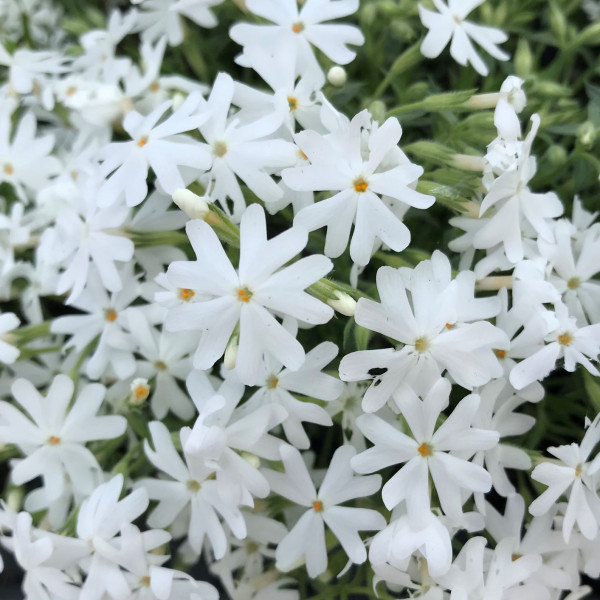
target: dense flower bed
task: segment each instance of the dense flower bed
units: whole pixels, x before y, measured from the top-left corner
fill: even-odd
[[[6,471],[0,506],[0,542],[23,570],[23,590],[27,600],[282,600],[338,598],[422,598],[426,600],[576,600],[592,592],[588,583],[600,577],[600,371],[600,255],[598,130],[600,123],[599,3],[593,0],[127,0],[115,3],[68,0],[1,0],[0,13],[0,459]]]

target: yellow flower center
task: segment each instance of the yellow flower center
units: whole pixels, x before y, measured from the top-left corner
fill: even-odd
[[[299,150],[298,153],[301,159],[308,161],[308,156],[301,150]]]
[[[429,345],[427,339],[423,337],[418,339],[414,342],[414,347],[416,351],[420,352],[424,352],[428,349]]]
[[[194,480],[189,480],[187,483],[187,487],[189,491],[193,492],[197,492],[201,489],[201,485],[198,481]]]
[[[132,404],[136,405],[140,405],[144,403],[147,399],[150,393],[150,386],[145,382],[140,382],[132,388],[130,396],[130,400]]]
[[[518,559],[522,557],[522,555],[518,553],[513,553],[511,556],[512,561],[514,562],[518,560]]]
[[[160,88],[160,86],[158,82],[154,82],[150,87],[151,91],[153,92],[157,92]]]
[[[111,309],[105,309],[105,320],[109,322],[114,322],[117,318],[117,313],[114,309],[110,308]]]
[[[239,288],[237,292],[238,300],[242,302],[247,303],[249,302],[253,295],[253,291],[252,293],[248,288],[244,287],[245,288]]]
[[[65,95],[68,97],[72,97],[75,93],[77,90],[78,89],[74,86],[71,86],[66,90]]]
[[[155,362],[155,366],[158,370],[163,371],[167,370],[167,367],[166,363],[160,360],[159,360]]]
[[[575,474],[577,478],[578,477],[581,475],[582,471],[582,464],[578,464],[575,470]]]
[[[213,150],[214,154],[218,157],[222,157],[227,153],[228,149],[227,145],[225,142],[221,141],[216,141],[213,147]]]
[[[580,281],[578,277],[573,277],[568,281],[567,285],[569,289],[574,290],[578,288],[580,284]]]
[[[139,582],[142,587],[150,587],[151,580],[149,576],[146,575],[141,578]]]
[[[178,296],[180,300],[187,302],[188,302],[195,296],[195,292],[191,289],[185,288],[180,288],[178,292]]]
[[[8,175],[12,175],[14,173],[14,169],[12,165],[10,164],[5,164],[3,168],[4,173]]]
[[[493,349],[494,354],[500,359],[504,359],[506,357],[507,351],[505,350],[497,349]]]
[[[565,346],[569,346],[572,342],[572,338],[570,334],[569,333],[565,333],[558,336],[558,343],[561,345]]]
[[[297,22],[293,24],[292,27],[293,32],[297,34],[301,33],[305,29],[305,25],[301,22]]]
[[[292,113],[294,111],[298,108],[298,102],[297,98],[288,95],[287,99],[289,107],[289,109]]]
[[[417,450],[423,457],[432,456],[433,454],[433,447],[425,442],[423,442],[419,447]]]
[[[54,436],[50,436],[46,441],[47,444],[50,445],[55,446],[61,443],[61,438]]]
[[[147,144],[148,140],[147,136],[142,136],[138,142],[138,146],[141,148],[142,148]]]
[[[278,386],[279,380],[276,375],[272,375],[268,377],[267,382],[267,388],[271,389],[275,389]]]
[[[315,512],[321,512],[324,510],[323,503],[319,500],[315,500],[313,503],[313,508]]]
[[[357,193],[364,193],[367,191],[368,187],[368,182],[361,176],[360,175],[353,183],[354,188]]]

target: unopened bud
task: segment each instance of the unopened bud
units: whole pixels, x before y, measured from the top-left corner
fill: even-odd
[[[187,189],[178,189],[173,192],[172,197],[174,203],[187,215],[192,219],[204,219],[209,212],[209,208],[207,202],[201,197]]]
[[[383,101],[378,100],[371,103],[369,107],[369,111],[371,115],[373,120],[383,124],[386,118],[386,106]]]
[[[150,393],[150,387],[146,378],[137,378],[132,381],[131,386],[131,391],[129,399],[130,403],[135,406],[139,406],[143,404],[147,399]]]
[[[334,294],[337,296],[337,300],[330,299],[327,302],[333,309],[342,314],[346,316],[350,317],[354,316],[356,307],[356,302],[351,296],[344,292],[338,290],[334,290]]]
[[[241,455],[243,459],[253,467],[256,469],[260,469],[261,463],[260,459],[257,455],[246,452],[242,452]]]
[[[585,121],[579,128],[577,134],[578,141],[588,150],[592,148],[595,143],[597,135],[596,128],[594,124],[590,121]]]
[[[345,69],[339,65],[335,65],[328,71],[327,78],[329,82],[334,86],[338,87],[342,87],[346,83],[347,79],[347,74]]]
[[[563,146],[556,144],[550,146],[545,154],[545,157],[548,161],[552,167],[558,167],[563,166],[566,162],[568,157],[567,152]]]
[[[224,356],[224,368],[228,370],[232,370],[235,368],[237,357],[239,345],[238,346],[239,340],[237,335],[232,337],[227,346]]]

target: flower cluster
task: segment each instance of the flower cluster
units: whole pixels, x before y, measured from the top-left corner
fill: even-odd
[[[514,73],[482,59],[472,41],[507,67],[513,45],[494,17],[512,33],[522,26],[480,0],[435,0],[414,4],[351,0],[133,0],[124,10],[72,15],[62,31],[63,12],[48,0],[5,0],[0,6],[0,457],[6,464],[0,507],[0,542],[22,569],[26,600],[297,600],[310,597],[418,597],[430,600],[578,599],[588,592],[580,576],[600,578],[600,370],[600,228],[585,192],[597,182],[598,160],[591,154],[600,120],[600,91],[590,83],[589,119],[575,130],[568,121],[578,102],[565,91],[526,74],[526,41],[518,40]],[[396,34],[414,42],[367,94],[344,70],[387,47],[373,29],[384,13],[396,20]],[[483,95],[464,89],[443,94],[393,80],[416,66],[441,63],[447,43],[465,82],[491,74]],[[565,51],[554,72],[564,72],[573,53],[597,38],[597,25],[573,38],[553,3],[551,31]],[[553,135],[577,137],[573,165],[556,144],[539,152]],[[555,184],[548,169],[559,162],[584,181]],[[229,65],[207,55],[209,44],[229,52]],[[545,101],[545,92],[561,98],[559,115]],[[383,100],[392,87],[397,107],[389,110]]]

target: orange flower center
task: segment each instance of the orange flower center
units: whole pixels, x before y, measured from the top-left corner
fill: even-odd
[[[305,27],[303,23],[301,22],[297,22],[292,25],[292,29],[294,33],[298,34],[304,31]]]
[[[12,165],[10,164],[5,164],[3,168],[4,173],[8,175],[12,175],[14,173],[14,169]]]
[[[298,102],[297,98],[288,95],[287,99],[289,107],[289,110],[293,112],[294,111],[298,108]]]
[[[419,447],[417,450],[423,457],[432,456],[433,454],[433,447],[425,442],[423,442]]]
[[[105,317],[106,321],[110,322],[114,322],[117,318],[117,312],[113,309],[106,309],[105,312]]]
[[[505,350],[498,349],[494,349],[493,351],[496,356],[500,359],[504,359],[506,357],[507,351]]]
[[[138,142],[138,146],[142,148],[143,147],[147,144],[148,140],[149,139],[145,136],[143,136]]]
[[[185,288],[180,288],[178,294],[179,298],[184,301],[188,302],[195,296],[195,292],[191,289]]]
[[[267,380],[267,387],[270,389],[274,389],[278,386],[279,380],[275,375],[271,375]]]
[[[46,443],[49,445],[55,446],[59,444],[60,444],[61,440],[59,437],[54,436],[50,436],[47,440]]]
[[[363,193],[367,191],[368,186],[368,182],[361,176],[354,181],[353,184],[355,191],[359,193]]]
[[[317,500],[313,502],[313,507],[316,513],[317,512],[322,512],[324,509],[323,504],[321,501]]]
[[[558,336],[558,340],[559,344],[564,346],[568,346],[572,343],[572,338],[570,334],[569,333],[565,333],[563,334]]]
[[[237,292],[238,300],[242,302],[247,303],[249,302],[253,295],[253,293],[247,288],[240,288]]]

